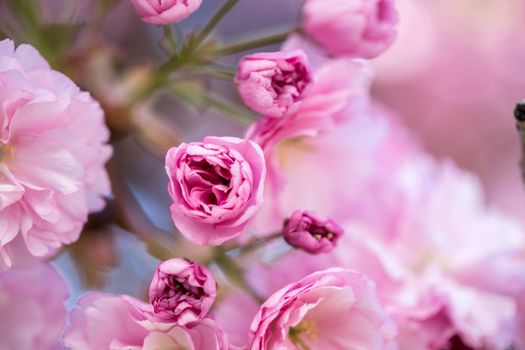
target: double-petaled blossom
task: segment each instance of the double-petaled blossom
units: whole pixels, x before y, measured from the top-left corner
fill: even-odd
[[[50,266],[43,263],[27,269],[15,268],[0,274],[0,349],[32,350],[52,350],[61,348],[59,339],[66,324],[67,316],[66,302],[69,297],[69,291],[65,282],[59,274]]]
[[[202,0],[131,0],[134,7],[138,15],[146,22],[158,25],[163,25],[176,23],[188,17],[200,7]]]
[[[451,163],[437,164],[419,155],[391,174],[391,189],[377,200],[375,209],[384,220],[364,222],[355,234],[363,238],[342,246],[340,252],[341,262],[361,271],[376,281],[385,304],[395,311],[395,317],[400,325],[400,344],[406,341],[414,341],[414,334],[418,335],[424,345],[434,349],[446,348],[451,341],[460,341],[471,348],[508,349],[515,341],[514,331],[518,315],[517,297],[525,290],[525,239],[521,225],[493,209],[486,208],[483,202],[481,187],[473,177],[458,170]]]
[[[166,170],[170,180],[168,189],[173,202],[170,208],[173,221],[182,234],[188,239],[198,244],[219,245],[228,240],[238,236],[244,232],[261,204],[262,200],[266,170],[264,156],[260,147],[252,141],[228,137],[207,137],[201,142],[183,144],[168,151],[166,158]]]
[[[53,253],[64,244],[74,242],[78,237],[90,211],[100,210],[104,204],[103,196],[108,195],[110,188],[104,164],[111,154],[111,149],[107,144],[109,133],[104,123],[104,116],[99,104],[61,73],[53,70],[34,48],[28,45],[20,45],[16,50],[11,40],[0,40],[0,269],[22,262],[26,263],[32,256],[43,257]]]
[[[159,265],[151,283],[149,290],[150,303],[152,304],[156,317],[169,321],[174,322],[182,326],[191,324],[204,318],[208,313],[215,302],[216,292],[216,283],[213,277],[206,267],[183,259],[178,259],[174,258],[166,261]]]
[[[324,349],[328,350],[351,349],[388,349],[393,345],[392,340],[395,335],[395,328],[376,298],[374,284],[363,275],[352,271],[338,268],[333,268],[309,275],[280,289],[264,302],[251,324],[251,339],[249,347],[251,350],[280,349]]]
[[[474,349],[507,349],[518,342],[516,331],[520,321],[520,300],[525,292],[525,239],[521,226],[511,219],[484,205],[479,184],[469,175],[462,172],[449,163],[435,163],[419,155],[415,154],[395,170],[389,173],[388,185],[359,204],[373,213],[359,212],[349,213],[349,218],[343,225],[347,233],[339,240],[338,245],[330,254],[312,255],[296,250],[269,266],[261,265],[250,269],[249,280],[259,293],[275,290],[278,286],[295,280],[301,275],[332,266],[340,266],[360,271],[376,283],[378,299],[389,312],[398,329],[397,343],[400,349],[443,349],[459,343]]]
[[[258,53],[246,56],[239,63],[235,80],[238,86],[238,91],[244,102],[249,108],[267,117],[282,117],[296,103],[301,100],[312,78],[306,55],[300,50]]]
[[[80,298],[77,307],[71,312],[71,322],[64,336],[64,344],[67,348],[75,350],[139,349],[148,350],[171,349],[216,350],[228,350],[228,345],[227,337],[214,320],[207,318],[201,320],[190,328],[180,326],[175,323],[168,323],[155,317],[151,306],[128,296],[97,293],[89,293]]]
[[[306,0],[303,9],[303,29],[305,33],[324,48],[330,54],[336,56],[371,58],[375,57],[387,49],[393,42],[396,36],[396,27],[398,16],[393,0],[357,0],[353,1],[343,0],[330,0],[330,6],[323,0]]]
[[[285,222],[283,230],[283,236],[287,243],[297,248],[313,254],[325,253],[329,252],[335,248],[337,242],[344,232],[342,228],[331,219],[326,219],[308,211],[304,211],[296,210]]]

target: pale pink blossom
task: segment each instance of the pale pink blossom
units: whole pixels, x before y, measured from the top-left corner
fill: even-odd
[[[398,17],[393,0],[331,0],[329,7],[325,0],[306,0],[303,9],[303,31],[332,55],[339,56],[369,58],[374,58],[387,49],[393,42],[396,36],[396,26]]]
[[[311,274],[296,282],[291,283],[275,293],[264,302],[251,324],[251,340],[249,348],[253,350],[276,349],[388,349],[393,346],[392,340],[395,334],[395,329],[376,297],[373,283],[361,274],[348,270],[333,268]]]
[[[176,23],[186,18],[194,12],[200,7],[202,0],[131,0],[134,7],[138,15],[146,22],[158,25],[163,25]]]
[[[15,268],[0,274],[0,349],[32,350],[54,350],[60,348],[60,338],[67,319],[67,312],[65,303],[69,297],[69,289],[60,275],[49,265],[43,263],[27,269]]]
[[[294,50],[292,51],[281,51],[269,53],[258,53],[249,55],[243,58],[239,63],[235,80],[237,84],[239,93],[246,105],[251,109],[267,117],[283,117],[292,106],[301,100],[312,79],[306,56],[302,50]]]
[[[173,258],[163,262],[159,265],[150,285],[149,292],[150,303],[152,304],[156,317],[176,323],[182,326],[190,325],[203,318],[207,315],[214,303],[217,292],[216,289],[216,283],[213,277],[206,267],[199,264],[182,259]]]
[[[361,271],[377,282],[379,297],[393,315],[400,326],[399,342],[415,342],[414,333],[419,335],[423,344],[431,349],[440,349],[449,345],[450,341],[460,341],[471,348],[506,349],[516,341],[514,333],[518,314],[517,296],[525,290],[525,236],[522,228],[517,222],[484,204],[480,184],[470,175],[462,172],[449,163],[437,163],[419,155],[389,175],[392,183],[390,190],[377,198],[375,210],[384,220],[363,222],[350,229],[355,235],[354,240],[342,241],[339,252],[341,264]]]
[[[69,79],[51,68],[35,49],[28,45],[20,45],[17,49],[11,40],[0,41],[0,144],[0,268],[10,268],[13,264],[27,263],[32,256],[43,257],[50,255],[63,245],[74,242],[78,237],[89,212],[101,209],[104,205],[103,197],[109,194],[110,188],[104,164],[111,154],[111,147],[106,144],[109,134],[100,105],[87,93],[82,91]]]
[[[96,350],[119,349],[134,350],[183,349],[206,350],[228,350],[228,345],[226,336],[212,318],[203,319],[190,328],[182,327],[174,323],[168,323],[153,316],[153,310],[151,306],[128,296],[97,293],[89,293],[80,298],[78,305],[71,313],[71,323],[64,336],[64,345],[68,348],[74,350]]]
[[[377,284],[378,297],[397,325],[399,334],[396,340],[401,348],[442,349],[455,344],[463,344],[471,348],[506,349],[516,342],[516,328],[519,321],[519,297],[525,291],[525,238],[522,227],[512,219],[485,205],[479,183],[470,175],[460,171],[450,163],[435,162],[420,154],[414,153],[409,157],[398,159],[394,167],[390,167],[386,177],[382,175],[382,182],[372,181],[379,186],[357,202],[362,210],[352,208],[343,226],[348,234],[341,238],[337,248],[329,254],[314,256],[297,251],[288,254],[269,265],[256,266],[249,269],[248,280],[262,296],[313,271],[333,266],[340,266],[364,273]],[[376,158],[392,157],[387,153]]]
[[[166,158],[166,170],[170,180],[168,189],[173,202],[170,208],[173,221],[182,234],[192,242],[203,245],[219,245],[228,240],[239,236],[244,232],[262,203],[266,170],[264,156],[260,147],[252,141],[229,137],[207,137],[201,142],[183,144],[168,151]]]

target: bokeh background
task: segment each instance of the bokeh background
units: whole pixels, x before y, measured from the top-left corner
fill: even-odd
[[[453,159],[460,167],[479,176],[485,186],[487,202],[525,221],[525,191],[521,181],[519,168],[520,146],[512,114],[515,103],[525,97],[525,0],[397,0],[400,17],[398,40],[388,52],[372,62],[376,72],[373,90],[375,99],[394,111],[426,150],[437,157]],[[88,249],[69,249],[56,258],[54,264],[66,277],[73,291],[72,302],[86,289],[95,287],[112,292],[143,296],[156,262],[135,237],[119,229],[108,227],[92,227],[77,245]],[[133,155],[120,158],[114,166],[124,173],[134,194],[156,227],[165,231],[174,232],[167,208],[169,203],[162,155],[151,151],[134,138],[123,137],[116,142],[115,153]],[[166,57],[157,45],[163,30],[141,22],[128,1],[124,0],[114,7],[105,22],[93,24],[101,34],[102,41],[129,64],[139,64],[143,62],[162,62]],[[225,41],[274,28],[284,29],[296,27],[298,19],[300,0],[242,0],[221,24],[216,34]],[[143,113],[152,114],[173,126],[177,138],[187,141],[199,140],[205,135],[241,135],[246,127],[213,111],[189,106],[174,99],[165,98]],[[93,9],[91,0],[49,0],[44,2],[43,16],[51,23],[83,23]],[[203,25],[220,5],[221,1],[205,0],[201,8],[179,26],[183,30]],[[105,94],[118,98],[121,87],[108,76],[90,84],[101,86]],[[213,80],[208,83],[221,95],[236,98],[232,84]],[[2,10],[8,0],[0,0],[0,14],[16,31],[17,23]],[[227,58],[222,64],[234,67],[238,56]]]

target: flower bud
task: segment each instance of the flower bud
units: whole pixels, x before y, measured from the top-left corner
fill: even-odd
[[[396,34],[396,27],[398,16],[393,0],[357,0],[353,1],[343,0],[331,0],[328,7],[326,0],[306,0],[303,10],[303,29],[305,33],[319,44],[332,55],[337,56],[368,58],[374,58],[387,49],[394,41]]]
[[[187,17],[197,10],[200,7],[202,0],[132,0],[132,3],[136,11],[143,21],[154,24],[159,25],[173,24],[179,22]]]
[[[292,105],[301,99],[304,91],[312,80],[309,66],[307,62],[306,56],[302,50],[296,50],[287,52],[259,53],[246,56],[240,61],[236,77],[239,93],[247,107],[265,116],[272,117],[282,117]]]
[[[208,313],[214,303],[216,296],[216,283],[213,277],[206,267],[183,259],[178,259],[174,258],[161,263],[158,267],[149,288],[149,298],[155,314],[158,318],[184,326],[203,319]]]
[[[301,249],[309,253],[314,254],[325,253],[330,251],[335,248],[337,241],[343,234],[343,229],[332,220],[320,217],[311,212],[296,210],[286,222],[285,221],[283,235],[287,243],[296,248]]]

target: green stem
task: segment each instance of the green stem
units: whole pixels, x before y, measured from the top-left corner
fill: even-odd
[[[174,31],[172,26],[170,25],[166,25],[163,27],[164,35],[163,39],[161,42],[167,45],[169,54],[174,55],[176,55],[177,51],[177,36]]]
[[[207,37],[230,11],[240,0],[227,0],[221,7],[214,15],[202,31],[198,35],[194,41],[191,47],[198,47]]]
[[[262,304],[264,300],[254,289],[248,282],[245,277],[244,272],[242,268],[238,266],[236,262],[226,254],[226,252],[223,248],[219,247],[215,249],[215,256],[214,260],[221,269],[232,284],[244,290],[254,298],[258,303]]]
[[[252,253],[252,252],[261,248],[265,246],[266,244],[282,237],[282,232],[277,232],[265,237],[254,240],[251,242],[239,248],[240,252],[240,255],[243,256]]]
[[[291,34],[296,30],[290,30],[284,32],[271,35],[266,37],[260,38],[254,40],[250,40],[234,44],[221,48],[214,52],[215,55],[219,57],[231,55],[237,53],[251,50],[266,46],[280,43],[284,41]]]

